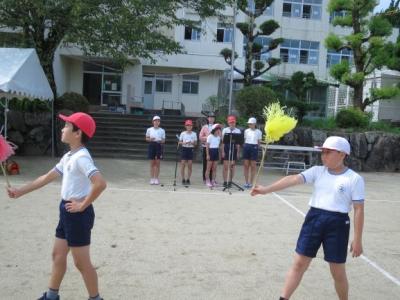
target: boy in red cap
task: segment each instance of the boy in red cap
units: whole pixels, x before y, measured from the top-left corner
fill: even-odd
[[[231,187],[231,186],[235,171],[235,167],[236,161],[239,156],[240,148],[239,144],[232,143],[226,142],[228,143],[224,143],[224,150],[222,153],[222,159],[224,160],[223,171],[223,179],[224,181],[223,186],[226,187]],[[232,115],[227,117],[227,122],[229,127],[224,128],[222,132],[222,139],[227,134],[241,134],[241,130],[236,127],[236,117]],[[228,177],[228,170],[230,167],[229,178]]]
[[[196,133],[192,131],[193,125],[192,120],[186,120],[185,125],[186,131],[181,132],[179,139],[179,143],[182,147],[181,160],[181,169],[182,185],[190,185],[190,179],[192,172],[192,168],[193,152],[194,148],[197,144],[197,137]],[[188,173],[186,178],[185,176],[185,169],[187,165]]]
[[[90,260],[90,250],[91,230],[93,226],[95,217],[92,204],[107,186],[100,172],[94,164],[90,154],[84,146],[94,134],[96,126],[94,120],[87,114],[79,112],[70,116],[58,115],[61,119],[65,121],[65,125],[62,131],[61,141],[69,145],[70,149],[53,169],[29,183],[19,188],[9,187],[8,192],[9,197],[16,198],[40,188],[51,182],[62,175],[60,218],[55,234],[56,238],[53,249],[53,262],[49,288],[38,300],[55,300],[60,299],[58,292],[66,270],[68,254],[71,250],[75,265],[82,275],[91,300],[100,300],[98,289],[98,283],[97,274]]]

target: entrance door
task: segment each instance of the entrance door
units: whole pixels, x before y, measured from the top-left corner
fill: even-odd
[[[91,105],[101,105],[101,100],[102,80],[102,76],[101,74],[89,73],[84,73],[83,76],[83,94],[88,100]]]
[[[147,109],[153,109],[154,107],[154,99],[155,83],[154,76],[153,78],[149,77],[144,77],[144,94],[143,92],[144,98],[144,108]]]

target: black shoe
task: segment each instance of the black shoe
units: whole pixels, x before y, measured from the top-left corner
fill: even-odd
[[[232,187],[232,182],[228,182],[227,187],[230,188]]]
[[[41,297],[36,300],[49,300],[46,296],[46,292],[44,292],[42,296],[43,297]],[[55,300],[60,300],[60,297],[59,294]]]
[[[223,183],[223,187],[226,188],[228,187],[228,184],[225,180]]]
[[[190,180],[188,178],[186,181],[186,185],[190,185]]]
[[[182,179],[182,185],[186,185],[186,183],[185,179]]]

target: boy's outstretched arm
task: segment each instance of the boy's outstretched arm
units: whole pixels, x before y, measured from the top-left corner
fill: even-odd
[[[54,180],[61,175],[54,169],[52,169],[47,173],[37,178],[33,181],[19,188],[11,187],[7,188],[7,191],[10,198],[18,198],[25,194],[29,193],[46,185]]]
[[[270,193],[284,189],[295,185],[301,184],[305,183],[302,175],[296,174],[298,175],[292,175],[286,176],[278,180],[271,184],[272,185],[266,186],[256,185],[251,191],[251,195],[254,196],[260,194],[265,194]]]
[[[65,205],[66,210],[71,213],[84,211],[89,205],[97,199],[99,195],[103,192],[107,185],[106,182],[100,172],[96,172],[93,176],[90,177],[91,183],[91,189],[89,193],[82,202],[79,202],[73,199],[68,199],[70,202]]]
[[[350,251],[352,252],[352,257],[356,257],[360,256],[363,252],[362,243],[362,235],[364,220],[364,203],[362,202],[360,203],[355,203],[353,204],[354,210],[354,237],[352,242],[351,245]]]

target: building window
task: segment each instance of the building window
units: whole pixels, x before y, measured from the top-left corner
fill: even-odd
[[[218,23],[217,32],[217,42],[231,42],[232,40],[233,30],[233,26],[228,24]]]
[[[280,48],[280,57],[282,62],[286,63],[297,64],[301,64],[318,65],[319,47],[319,42],[310,41],[302,40],[295,40],[285,39]]]
[[[184,39],[187,40],[198,41],[200,40],[201,32],[200,28],[199,27],[185,26]]]
[[[285,17],[303,18],[308,19],[321,20],[322,8],[322,0],[284,0],[283,5],[283,10],[282,15]]]
[[[327,68],[328,68],[343,61],[347,61],[351,64],[352,64],[353,54],[351,50],[347,49],[342,49],[342,50],[338,52],[334,51],[336,50],[328,49],[327,60]]]
[[[197,75],[183,75],[182,89],[182,93],[187,94],[198,94],[199,92],[199,76]]]
[[[156,92],[169,93],[173,92],[172,91],[172,75],[164,74],[156,74]]]

